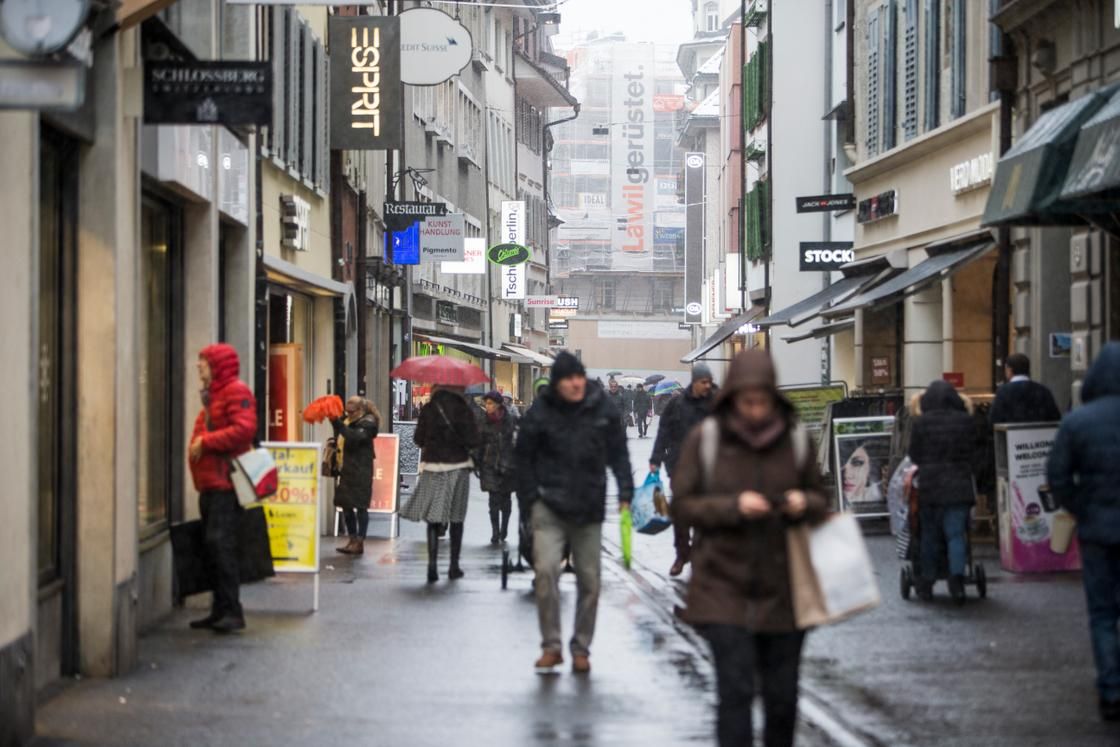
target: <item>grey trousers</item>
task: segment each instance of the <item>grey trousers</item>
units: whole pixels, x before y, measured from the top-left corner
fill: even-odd
[[[601,578],[601,548],[602,524],[579,525],[561,518],[540,501],[534,504],[532,514],[535,590],[543,650],[558,653],[562,651],[559,580],[565,545],[570,544],[578,591],[575,630],[570,646],[573,655],[589,655],[596,624]]]

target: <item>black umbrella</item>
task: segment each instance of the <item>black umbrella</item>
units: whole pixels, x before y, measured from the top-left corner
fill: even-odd
[[[607,373],[607,377],[621,376],[623,372],[619,371],[612,371]]]
[[[666,378],[664,375],[658,374],[653,375],[649,376],[644,380],[647,385],[652,385]]]

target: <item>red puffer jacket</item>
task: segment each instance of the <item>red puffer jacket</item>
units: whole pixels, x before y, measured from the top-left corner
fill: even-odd
[[[212,374],[207,405],[200,411],[194,426],[191,441],[202,438],[203,454],[199,460],[189,462],[195,488],[200,492],[209,491],[231,490],[230,471],[230,459],[251,449],[257,428],[256,402],[252,392],[246,384],[239,380],[239,361],[236,349],[226,344],[221,343],[208,346],[199,354],[208,361]]]

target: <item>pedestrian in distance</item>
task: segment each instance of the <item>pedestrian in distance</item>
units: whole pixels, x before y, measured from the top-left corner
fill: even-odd
[[[608,383],[607,395],[609,399],[614,406],[619,415],[620,421],[624,429],[626,428],[627,416],[628,411],[625,390],[620,386],[616,380],[612,377]]]
[[[659,474],[662,464],[672,479],[685,439],[690,431],[710,413],[716,397],[716,390],[710,368],[701,362],[693,366],[690,385],[684,392],[670,400],[662,412],[649,464],[650,473]],[[670,571],[671,576],[680,576],[691,557],[690,527],[682,521],[674,521],[674,543],[677,555]]]
[[[470,477],[473,467],[471,454],[479,444],[478,424],[460,388],[435,386],[429,402],[421,413],[414,434],[414,441],[421,451],[420,473],[415,491],[400,513],[401,519],[427,523],[428,583],[438,582],[438,548],[442,527],[450,525],[451,558],[448,575],[453,581],[464,576],[460,563],[464,526],[468,506]]]
[[[963,399],[948,382],[937,380],[929,385],[920,401],[920,414],[912,425],[909,456],[917,468],[920,571],[916,584],[919,597],[928,601],[931,597],[940,559],[939,550],[943,538],[947,549],[950,596],[959,604],[965,600],[964,581],[968,557],[968,527],[971,508],[975,503],[974,475],[979,456],[975,425]]]
[[[1030,379],[1030,359],[1025,355],[1016,353],[1008,356],[1004,369],[1006,382],[998,388],[989,416],[992,425],[1011,423],[1055,422],[1061,419],[1061,412],[1050,389],[1044,385]]]
[[[336,418],[331,421],[341,456],[341,469],[334,497],[334,504],[342,510],[349,541],[337,550],[342,554],[362,555],[369,525],[369,508],[372,497],[373,473],[375,458],[373,443],[379,432],[381,417],[375,405],[370,400],[355,396],[345,402],[345,418]]]
[[[607,467],[613,473],[618,486],[620,508],[628,508],[634,489],[625,434],[618,411],[602,388],[588,381],[581,361],[566,350],[557,356],[551,371],[551,383],[521,421],[516,450],[518,496],[521,512],[530,512],[533,534],[533,564],[536,575],[534,583],[543,651],[535,666],[538,673],[551,673],[563,664],[559,580],[565,544],[570,543],[578,588],[575,630],[570,644],[575,674],[590,673],[590,650],[595,630],[600,588],[602,527],[606,511]]]
[[[489,494],[489,511],[492,530],[491,545],[497,545],[506,540],[512,509],[512,495],[515,490],[515,444],[516,422],[506,405],[500,392],[492,391],[483,397],[485,411],[480,427],[481,442],[474,460],[478,471],[482,490]]]
[[[652,406],[652,399],[642,384],[638,384],[634,393],[633,400],[633,410],[639,435],[639,438],[646,438],[648,433],[648,429]]]
[[[242,509],[231,480],[231,460],[252,449],[257,429],[256,401],[250,388],[239,379],[239,359],[236,350],[228,344],[220,343],[202,348],[197,365],[201,388],[202,408],[195,421],[189,447],[189,464],[194,486],[200,492],[199,505],[203,527],[206,569],[212,590],[211,612],[205,617],[191,622],[189,627],[227,633],[245,629],[245,622],[239,595],[238,527]]]
[[[757,673],[765,712],[765,744],[769,747],[793,745],[796,722],[800,657],[806,633],[795,624],[786,530],[797,523],[823,521],[828,508],[810,438],[798,423],[793,405],[779,392],[774,364],[766,351],[755,349],[741,352],[731,364],[725,387],[716,397],[710,423],[691,430],[679,448],[680,457],[672,476],[672,517],[696,528],[703,540],[697,543],[683,620],[696,626],[712,647],[718,693],[717,732],[720,747],[739,747],[753,744],[752,707]]]
[[[1100,716],[1107,721],[1120,721],[1120,521],[1120,355],[1120,342],[1110,342],[1103,349],[1085,377],[1081,392],[1082,405],[1064,418],[1054,441],[1048,463],[1048,485],[1060,502],[1076,519],[1082,564],[1082,575],[1087,601],[1092,647],[1097,670]]]

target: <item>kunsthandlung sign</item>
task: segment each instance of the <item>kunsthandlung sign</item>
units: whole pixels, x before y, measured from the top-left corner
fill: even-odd
[[[334,16],[329,22],[330,73],[331,77],[330,126],[331,149],[360,150],[391,150],[403,147],[403,87],[401,79],[399,18],[392,16],[368,16],[342,17]]]

